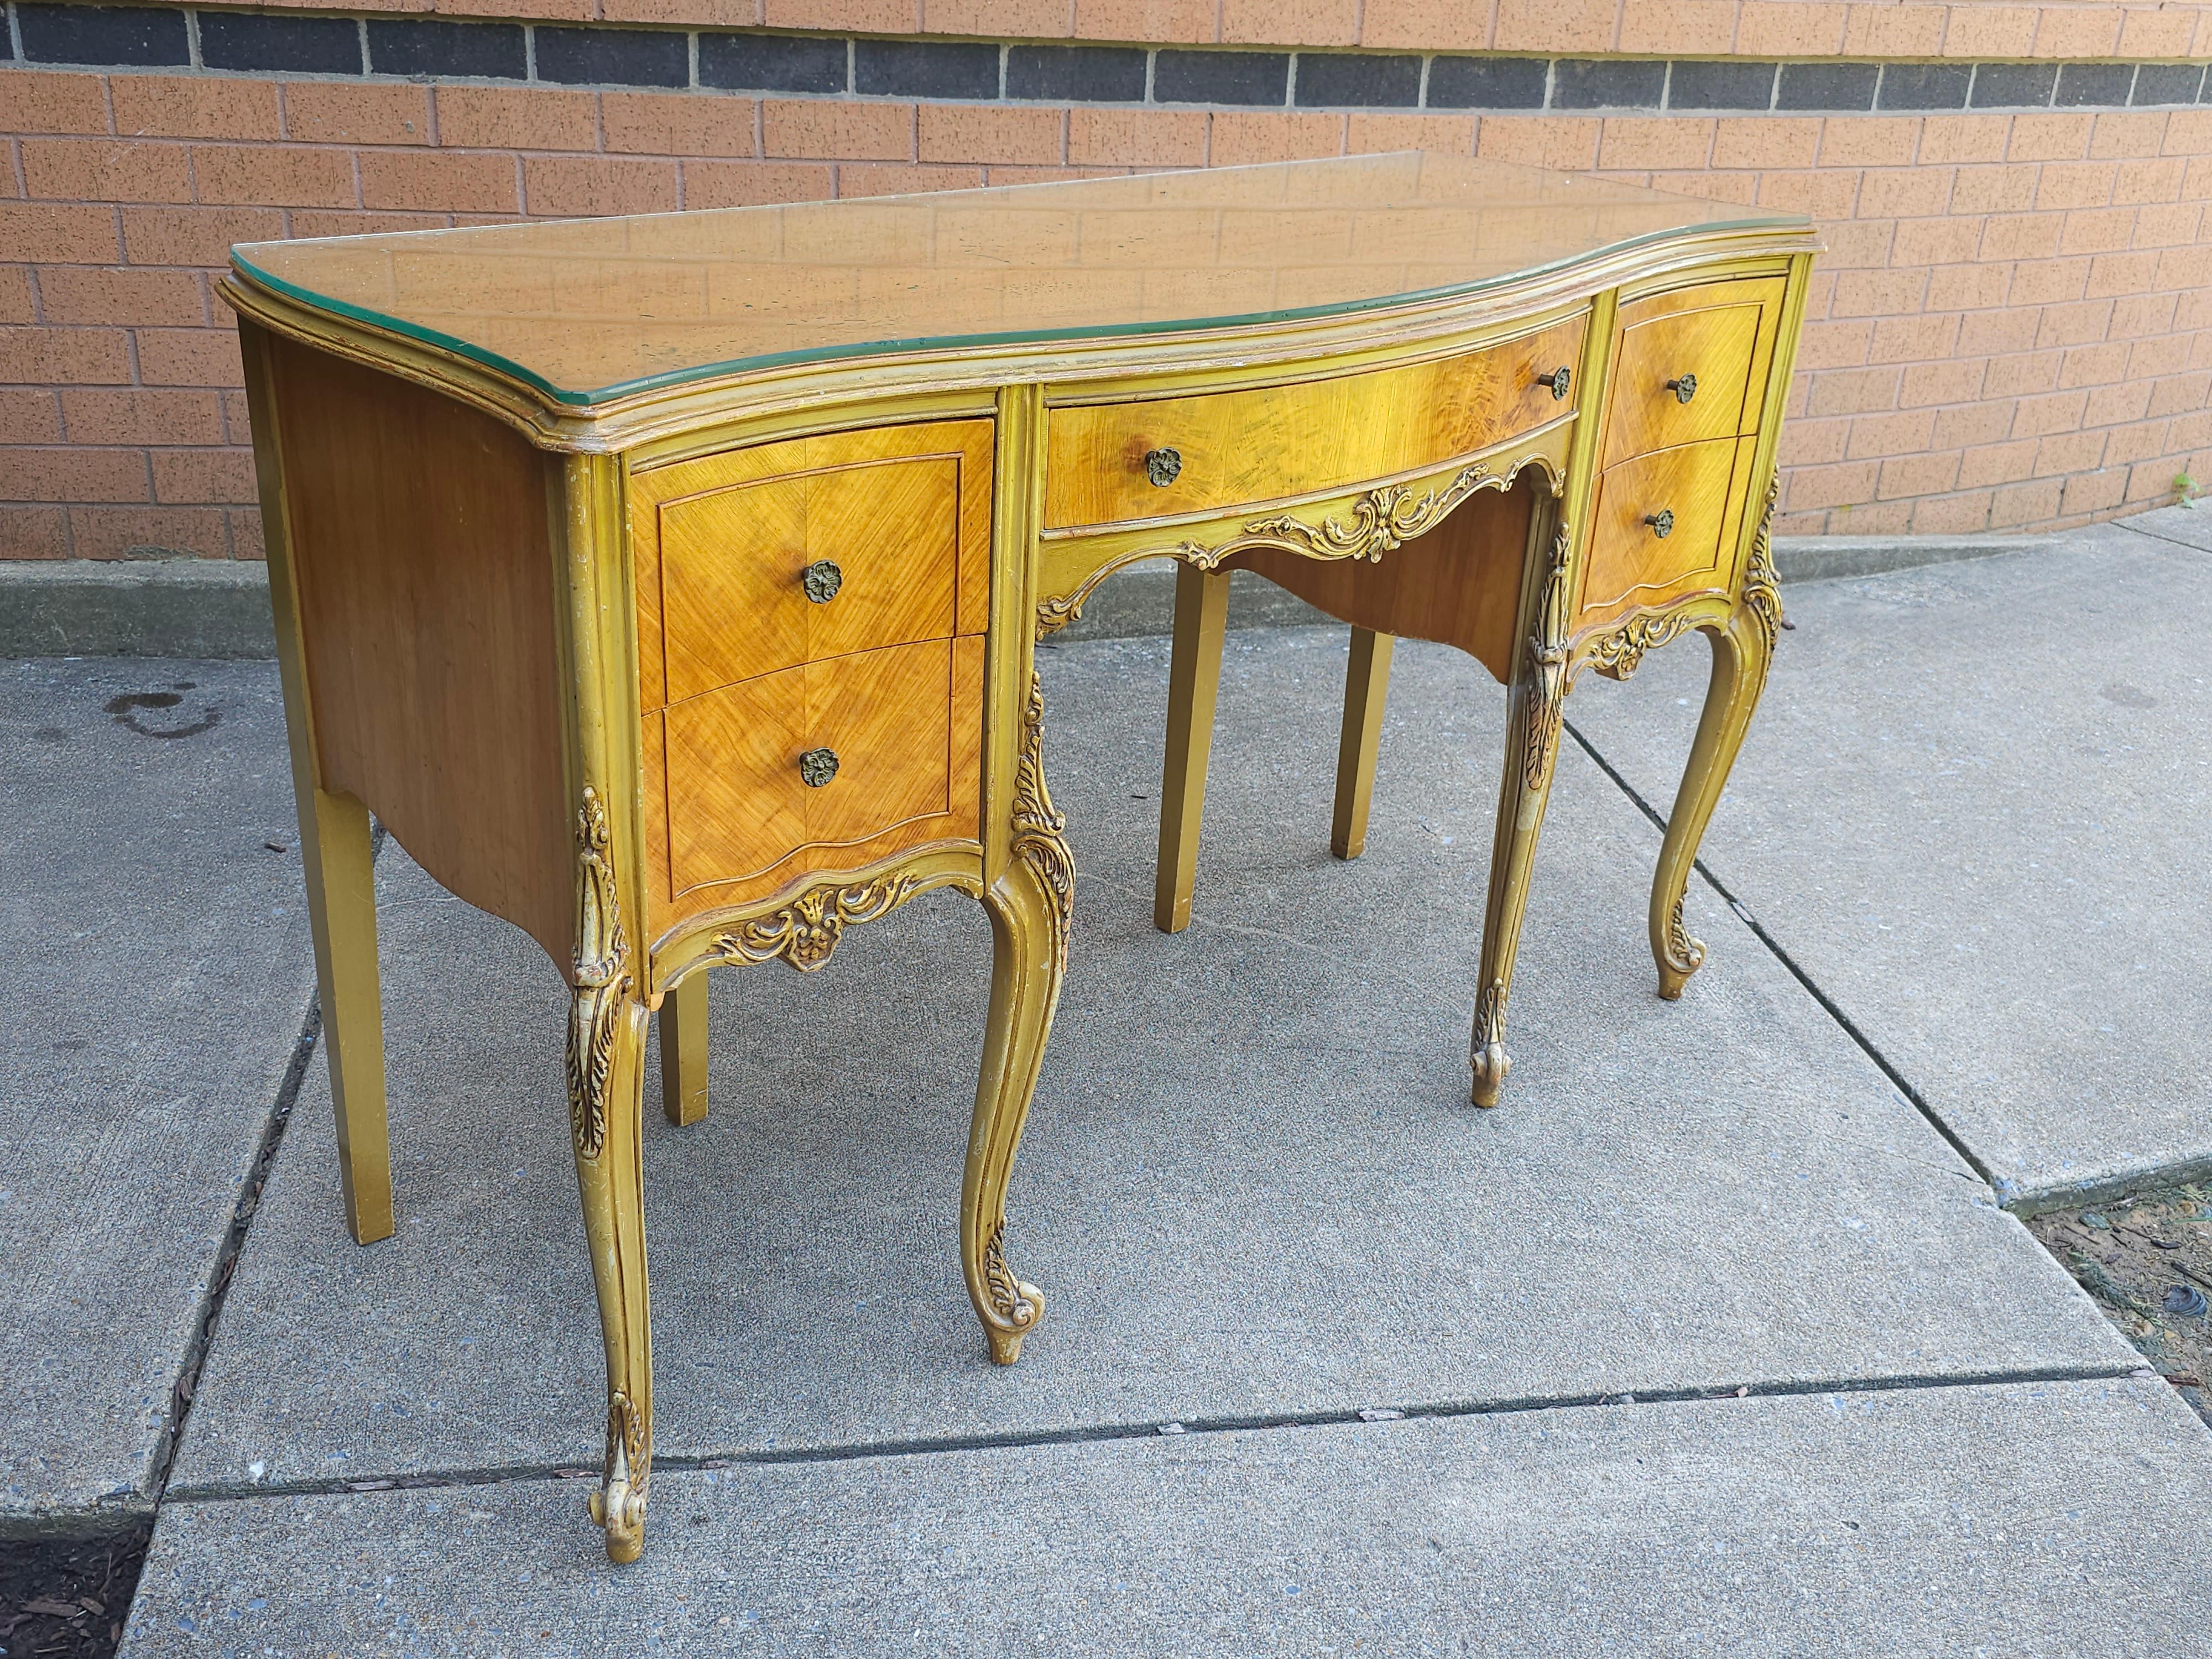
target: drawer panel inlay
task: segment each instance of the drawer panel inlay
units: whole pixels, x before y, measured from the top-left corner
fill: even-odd
[[[1057,529],[1233,508],[1394,476],[1475,453],[1575,410],[1571,372],[1555,386],[1556,371],[1578,364],[1587,316],[1577,315],[1543,330],[1454,358],[1293,385],[1145,401],[1054,408],[1048,412],[1046,526]]]
[[[1620,310],[1621,334],[1604,453],[1606,465],[1662,448],[1751,432],[1758,428],[1784,286],[1779,278],[1705,284],[1625,304]]]
[[[1729,579],[1754,440],[1725,438],[1657,452],[1609,468],[1601,477],[1578,623],[1584,626],[1635,607],[1657,605],[1687,592],[1724,586]]]

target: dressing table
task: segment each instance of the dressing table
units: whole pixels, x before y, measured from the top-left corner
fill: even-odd
[[[240,324],[349,1225],[364,1243],[392,1230],[369,813],[447,889],[535,937],[568,981],[567,1104],[607,1358],[606,1461],[590,1507],[615,1560],[641,1551],[651,1470],[653,1403],[640,1154],[647,1020],[661,1018],[664,1110],[680,1123],[706,1112],[706,969],[717,963],[819,968],[848,930],[940,885],[975,896],[990,914],[995,959],[957,1228],[963,1270],[994,1361],[1013,1363],[1046,1302],[1012,1265],[1004,1200],[1066,964],[1075,866],[1046,781],[1047,715],[1032,653],[1116,569],[1164,555],[1179,562],[1156,921],[1170,932],[1188,922],[1230,572],[1254,569],[1353,627],[1331,845],[1352,858],[1364,841],[1392,641],[1414,635],[1468,650],[1510,689],[1509,732],[1473,1018],[1472,1099],[1499,1099],[1514,953],[1570,686],[1584,669],[1625,678],[1647,651],[1692,630],[1712,642],[1712,685],[1660,856],[1649,919],[1662,995],[1676,996],[1703,954],[1682,926],[1684,884],[1763,683],[1781,611],[1768,547],[1778,434],[1814,242],[1803,218],[1471,158],[1398,155],[874,199],[240,246],[222,289]]]

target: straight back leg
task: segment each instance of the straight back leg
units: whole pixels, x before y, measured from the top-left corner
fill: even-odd
[[[1163,778],[1154,922],[1162,932],[1176,933],[1188,927],[1223,649],[1230,573],[1177,565],[1166,751]]]
[[[1331,844],[1333,854],[1341,860],[1356,859],[1363,852],[1371,801],[1376,760],[1395,636],[1355,626],[1352,631],[1340,748]]]

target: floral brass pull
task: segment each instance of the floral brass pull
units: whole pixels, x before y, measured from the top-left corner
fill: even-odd
[[[1555,400],[1563,400],[1569,395],[1572,380],[1571,370],[1564,365],[1556,368],[1549,374],[1538,376],[1534,384],[1549,388]]]
[[[1657,514],[1646,515],[1642,522],[1652,528],[1654,534],[1662,540],[1671,534],[1674,526],[1674,516],[1670,508],[1662,508]]]
[[[826,747],[817,747],[805,751],[799,757],[798,767],[803,782],[811,787],[821,787],[830,782],[838,773],[840,762],[835,751]]]
[[[807,599],[814,604],[826,604],[835,598],[842,588],[842,574],[839,566],[829,560],[819,560],[806,566],[801,574],[801,583]]]
[[[1169,447],[1148,451],[1143,459],[1148,479],[1153,486],[1164,488],[1170,484],[1178,477],[1182,467],[1182,459],[1178,451]]]
[[[1698,388],[1698,380],[1692,372],[1668,380],[1665,384],[1667,388],[1674,392],[1679,403],[1686,405],[1692,401]]]

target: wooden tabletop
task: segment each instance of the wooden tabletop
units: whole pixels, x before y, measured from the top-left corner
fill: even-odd
[[[1104,334],[1154,334],[1267,319],[1354,312],[1465,292],[1686,232],[1806,225],[1803,217],[1510,163],[1408,153],[875,198],[246,245],[232,254],[240,279],[313,307],[452,351],[574,405],[770,364]]]

